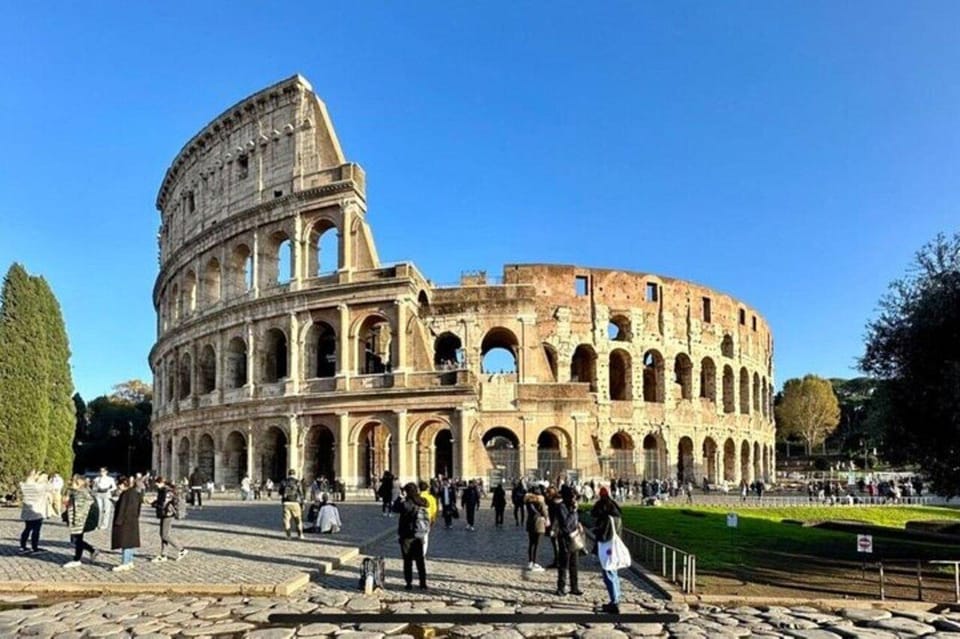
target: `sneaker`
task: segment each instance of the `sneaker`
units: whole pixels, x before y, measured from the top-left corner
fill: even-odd
[[[73,560],[75,561],[70,561],[62,565],[62,568],[67,569],[79,567],[81,566],[81,562],[77,560]]]
[[[601,606],[601,611],[610,614],[619,614],[620,612],[618,604],[614,603],[608,603]]]
[[[566,596],[567,593],[562,589],[559,588],[555,591],[555,595],[561,597]]]
[[[572,590],[570,590],[568,594],[576,596],[581,596],[584,594],[582,590],[576,589]]]
[[[298,534],[298,538],[299,540],[303,540],[305,538],[303,533],[302,532]]]
[[[168,561],[168,557],[164,555],[157,555],[151,559],[152,564],[153,563],[159,563]]]
[[[20,548],[19,551],[20,554],[28,554],[31,552],[30,549],[26,548]]]
[[[179,551],[179,552],[176,558],[176,562],[182,559],[187,555],[188,551],[188,549],[184,548]]]
[[[405,585],[405,590],[410,591],[414,588],[413,587],[412,584],[409,583]]]
[[[545,570],[541,565],[534,563],[533,566],[532,571],[537,572],[544,572]]]
[[[532,571],[534,568],[535,564],[532,562],[528,562],[527,569]]]
[[[96,549],[94,549],[90,551],[90,559],[91,563],[95,563],[100,555],[100,551]]]
[[[134,564],[132,562],[130,563],[122,564],[114,566],[110,569],[114,572],[121,572],[126,571],[132,569]]]

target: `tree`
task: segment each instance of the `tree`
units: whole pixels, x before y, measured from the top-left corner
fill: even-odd
[[[834,378],[829,380],[839,403],[840,413],[840,425],[827,441],[827,445],[843,450],[854,458],[861,459],[865,447],[877,446],[882,440],[882,433],[874,430],[875,420],[872,413],[876,404],[878,381],[871,377],[859,377],[850,379],[840,379]]]
[[[781,401],[775,408],[775,414],[777,427],[783,437],[797,436],[805,443],[807,455],[811,453],[813,447],[823,442],[834,430],[839,423],[840,411],[837,398],[829,381],[811,374],[801,379],[790,379],[785,383]]]
[[[918,252],[906,276],[893,282],[880,302],[878,316],[867,325],[865,352],[860,361],[861,369],[882,379],[883,412],[886,440],[885,455],[894,463],[918,463],[940,493],[949,496],[960,494],[960,232],[949,238],[939,235]]]
[[[139,380],[131,380],[115,386],[112,394],[97,397],[87,404],[79,395],[74,395],[76,434],[73,448],[76,452],[75,472],[83,472],[103,467],[128,473],[149,470],[152,459],[152,439],[149,428],[152,411],[149,386]],[[145,395],[135,389],[146,390]]]
[[[110,395],[110,399],[120,403],[126,403],[134,405],[152,401],[152,387],[141,380],[137,379],[132,379],[113,386],[114,392]]]

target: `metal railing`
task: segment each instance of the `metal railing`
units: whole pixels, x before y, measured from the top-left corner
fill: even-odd
[[[758,507],[784,507],[819,506],[852,507],[890,505],[907,505],[922,506],[940,504],[944,501],[936,496],[922,496],[902,497],[896,502],[891,498],[863,495],[857,496],[857,500],[851,504],[845,499],[839,498],[832,503],[815,499],[811,502],[807,495],[791,495],[765,494],[759,500],[755,493],[750,493],[744,501],[739,494],[711,494],[695,493],[691,504],[682,494],[664,501],[663,505],[673,507],[706,506],[717,506],[745,508]],[[633,501],[628,499],[626,503]]]
[[[630,530],[623,529],[620,536],[630,551],[633,561],[668,580],[679,587],[682,593],[691,594],[696,593],[696,555],[687,552]]]
[[[955,602],[960,604],[960,560],[891,560],[885,561],[881,560],[875,562],[878,567],[879,575],[879,592],[881,601],[885,601],[886,593],[885,588],[886,584],[885,577],[884,566],[916,566],[917,590],[917,601],[923,601],[923,564],[942,565],[952,565],[954,576],[954,592]]]

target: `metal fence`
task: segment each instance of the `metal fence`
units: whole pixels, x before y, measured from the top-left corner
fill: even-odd
[[[879,575],[879,593],[881,602],[886,599],[885,585],[886,586],[884,567],[903,566],[916,567],[917,589],[917,601],[924,601],[923,588],[923,568],[924,564],[930,564],[936,566],[953,566],[954,586],[954,592],[955,602],[960,604],[960,560],[887,560],[875,562],[878,567]]]
[[[632,531],[625,529],[621,531],[621,538],[629,549],[634,562],[659,575],[678,586],[683,593],[691,594],[696,592],[696,556],[692,554]]]
[[[738,494],[731,493],[723,494],[712,493],[708,494],[694,493],[691,503],[683,494],[662,502],[664,506],[683,507],[691,505],[702,506],[721,506],[742,508],[759,507],[829,506],[848,507],[891,505],[906,505],[921,506],[936,505],[944,503],[943,499],[935,496],[903,497],[896,501],[891,498],[859,496],[851,504],[843,497],[832,502],[815,499],[811,501],[806,495],[792,495],[764,494],[762,498],[757,498],[756,493],[749,493],[745,500]]]

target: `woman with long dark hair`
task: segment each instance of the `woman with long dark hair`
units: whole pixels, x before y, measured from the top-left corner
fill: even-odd
[[[412,590],[413,575],[411,569],[416,562],[420,590],[427,590],[426,571],[424,553],[424,542],[425,536],[418,536],[418,518],[426,521],[427,531],[429,527],[429,514],[427,501],[420,495],[417,485],[411,482],[403,487],[404,499],[394,503],[393,510],[399,513],[398,535],[403,561],[403,572],[407,590]],[[419,535],[423,535],[423,531],[419,531]]]
[[[619,506],[610,496],[609,490],[605,487],[601,487],[599,491],[599,499],[590,512],[594,523],[594,533],[597,544],[611,540],[615,534],[619,534],[621,527],[621,511]],[[602,576],[611,601],[600,608],[605,612],[619,614],[619,603],[621,594],[619,576],[616,570],[602,570]]]
[[[526,493],[524,499],[527,519],[526,528],[528,535],[528,562],[527,569],[534,572],[541,572],[545,570],[537,561],[537,555],[540,539],[547,530],[549,522],[548,514],[541,488],[537,487],[531,492]]]
[[[64,564],[62,568],[72,568],[81,566],[81,559],[84,551],[89,552],[91,562],[95,561],[98,551],[84,540],[84,535],[97,527],[98,514],[94,495],[88,487],[86,479],[81,475],[74,475],[71,483],[66,510],[67,522],[70,532],[70,537],[75,547],[73,560]],[[97,516],[91,517],[92,510]]]

